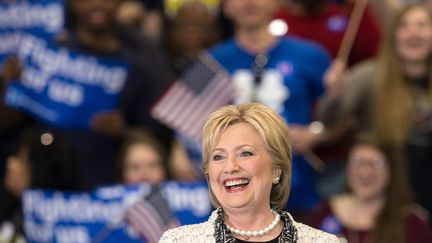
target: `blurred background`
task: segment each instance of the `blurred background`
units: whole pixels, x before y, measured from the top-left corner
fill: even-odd
[[[294,149],[292,188],[287,209],[297,220],[355,242],[432,242],[432,72],[432,1],[422,0],[110,0],[0,0],[0,242],[157,242],[165,230],[176,226],[205,221],[213,209],[209,200],[206,178],[201,169],[200,129],[207,114],[219,106],[249,102],[261,102],[278,111],[289,125]]]

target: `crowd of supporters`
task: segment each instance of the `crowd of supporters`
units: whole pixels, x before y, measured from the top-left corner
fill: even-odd
[[[351,242],[432,242],[432,121],[432,1],[376,0],[207,0],[67,0],[65,4],[66,22],[64,30],[55,36],[56,46],[95,57],[122,61],[128,64],[128,74],[115,106],[93,114],[86,129],[77,129],[53,126],[5,103],[9,85],[22,79],[23,61],[13,54],[5,59],[0,74],[0,242],[2,225],[6,222],[12,223],[17,235],[25,235],[22,224],[21,195],[27,188],[43,188],[61,190],[89,191],[101,185],[120,183],[130,184],[149,183],[156,186],[165,181],[203,181],[206,177],[201,171],[200,144],[193,131],[199,130],[203,119],[215,106],[234,103],[260,102],[277,111],[289,125],[293,147],[293,168],[292,187],[287,208],[299,220],[331,233],[345,236]],[[2,0],[1,5],[20,1]],[[179,81],[193,91],[184,91]],[[217,86],[215,82],[226,82],[230,85]],[[179,224],[170,222],[168,226]]]

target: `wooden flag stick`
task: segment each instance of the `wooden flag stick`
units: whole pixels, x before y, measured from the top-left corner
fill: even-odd
[[[368,0],[355,0],[354,6],[344,35],[337,55],[337,58],[345,62],[346,63],[356,36],[363,16],[363,14],[367,5]]]
[[[320,172],[321,172],[325,169],[326,165],[315,153],[310,150],[307,150],[303,155],[306,161],[315,171]]]

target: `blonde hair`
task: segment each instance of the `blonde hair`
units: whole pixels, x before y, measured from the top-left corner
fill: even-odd
[[[404,16],[409,12],[415,9],[421,9],[428,13],[432,21],[432,16],[429,10],[421,5],[415,4],[413,5],[408,5],[400,9],[394,16],[383,41],[379,57],[378,56],[377,80],[375,90],[374,98],[376,102],[373,115],[374,119],[374,128],[375,132],[379,133],[384,140],[398,144],[402,144],[405,140],[411,128],[411,120],[415,104],[415,89],[410,83],[405,75],[404,69],[402,65],[402,61],[397,49],[395,37],[397,31]],[[429,89],[428,93],[430,102],[432,102],[432,85],[429,85]],[[432,77],[432,68],[427,75],[429,82]],[[430,63],[430,56],[428,61]]]
[[[222,133],[230,126],[240,123],[247,123],[253,126],[263,140],[273,162],[273,168],[281,168],[280,182],[273,186],[270,197],[270,204],[279,208],[283,208],[287,202],[290,190],[292,167],[291,142],[288,133],[288,127],[284,120],[275,112],[269,108],[261,104],[255,103],[248,103],[250,104],[232,105],[222,107],[210,114],[206,121],[202,130],[202,167],[208,181],[208,165],[211,154]],[[212,204],[216,207],[221,206],[209,186],[209,189]]]

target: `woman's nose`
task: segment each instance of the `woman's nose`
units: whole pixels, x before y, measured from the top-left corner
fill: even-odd
[[[238,171],[240,167],[237,159],[235,156],[229,156],[225,164],[225,169],[224,167],[225,173],[232,173]]]

